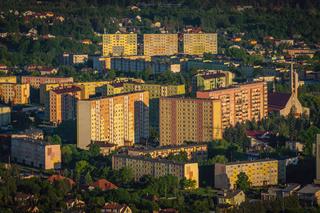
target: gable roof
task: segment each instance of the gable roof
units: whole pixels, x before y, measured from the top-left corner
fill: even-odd
[[[282,93],[276,92],[274,93],[269,93],[268,96],[268,111],[278,111],[284,108],[287,104],[291,96],[291,94],[287,93]]]
[[[56,182],[54,181],[66,180],[71,186],[75,185],[75,183],[72,179],[65,177],[61,175],[50,175],[52,176],[48,177],[48,181],[51,183]]]
[[[116,189],[119,187],[114,184],[110,182],[105,179],[100,179],[98,180],[92,184],[92,186],[100,189],[103,191],[114,189]]]

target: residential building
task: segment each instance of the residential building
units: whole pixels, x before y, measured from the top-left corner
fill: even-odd
[[[289,184],[287,185],[283,188],[277,188],[279,187],[273,188],[275,187],[268,188],[267,192],[262,192],[261,195],[261,200],[266,201],[267,201],[286,198],[287,197],[292,196],[299,190],[301,186],[298,184],[296,184],[292,183],[294,184]]]
[[[313,58],[315,53],[316,53],[316,50],[312,49],[304,48],[293,48],[291,49],[287,49],[283,51],[286,52],[289,56],[293,57],[302,56],[310,56],[308,57]]]
[[[212,90],[217,88],[221,88],[231,86],[233,83],[234,73],[230,72],[231,71],[211,70],[203,70],[197,72],[199,73],[192,77],[192,88],[194,91],[201,90]]]
[[[320,204],[320,187],[319,185],[309,184],[299,190],[297,193],[297,198],[298,196],[299,201],[307,205],[315,205],[319,206]]]
[[[13,137],[11,140],[11,159],[16,162],[21,163],[33,167],[44,169],[46,170],[51,169],[61,169],[61,152],[60,145],[56,144],[51,144],[42,140],[37,140],[30,138]]]
[[[102,213],[132,213],[132,211],[129,206],[125,204],[121,204],[113,202],[108,202],[110,203],[104,203],[106,204],[102,207],[101,212]]]
[[[87,62],[89,58],[88,54],[75,54],[63,53],[61,57],[61,59],[60,59],[62,64],[67,65],[82,64]]]
[[[201,159],[205,159],[207,156],[207,143],[194,143],[190,144],[183,144],[175,146],[164,146],[153,148],[147,148],[143,147],[131,148],[128,149],[128,155],[137,156],[149,156],[153,158],[165,158],[172,154],[174,155],[179,154],[183,152],[187,154],[188,159],[194,159],[192,160]]]
[[[112,170],[118,170],[125,167],[129,168],[133,171],[135,180],[139,180],[143,175],[149,175],[157,178],[163,176],[167,175],[171,175],[176,176],[180,180],[184,178],[195,181],[195,188],[199,187],[198,167],[198,163],[190,163],[188,162],[184,163],[171,161],[163,159],[154,159],[148,158],[141,156],[137,156],[121,155],[117,154],[112,156]]]
[[[0,83],[17,83],[17,77],[15,76],[1,76],[0,79]]]
[[[73,78],[71,77],[55,77],[37,76],[22,76],[21,79],[21,83],[26,84],[30,84],[31,87],[39,89],[37,88],[39,88],[41,84],[61,83],[71,83],[73,82]]]
[[[310,113],[310,109],[306,107],[303,107],[298,98],[299,77],[297,72],[295,70],[294,72],[293,64],[291,64],[290,80],[291,92],[290,94],[288,93],[272,92],[268,94],[268,111],[270,112],[274,112],[278,113],[283,116],[288,116],[292,111],[296,117],[298,117],[305,113],[308,117]]]
[[[66,120],[75,120],[76,116],[76,105],[77,101],[81,98],[81,90],[79,87],[73,86],[70,86],[66,87],[59,87],[54,89],[49,92],[49,100],[48,105],[45,105],[46,113],[48,120],[53,123],[58,124]]]
[[[173,55],[178,53],[178,34],[144,34],[144,55],[149,56],[158,56],[163,55],[168,56]]]
[[[267,116],[268,112],[267,105],[268,101],[267,90],[267,84],[264,82],[253,82],[249,83],[241,84],[225,88],[221,88],[208,91],[197,91],[197,98],[208,98],[220,100],[222,105],[222,127],[225,128],[232,126],[239,122],[244,122],[248,120],[254,120],[258,121]]]
[[[9,125],[11,122],[11,108],[7,106],[3,105],[0,104],[0,127]]]
[[[316,179],[314,180],[315,184],[320,184],[320,134],[317,134],[316,139],[316,151],[315,149],[316,153],[315,153],[316,155]]]
[[[286,168],[279,167],[279,164],[278,160],[264,159],[265,160],[248,161],[232,162],[224,164],[216,163],[214,167],[214,187],[224,189],[232,189],[236,188],[236,183],[238,179],[239,172],[243,172],[249,177],[250,186],[255,187],[267,186],[272,185],[277,185],[279,178],[279,173]]]
[[[238,190],[223,190],[218,192],[217,195],[217,201],[218,205],[223,205],[236,206],[240,206],[244,201],[245,203],[246,197],[245,193],[241,190],[237,189]]]
[[[122,56],[137,55],[137,34],[129,33],[131,34],[123,34],[117,33],[115,34],[103,34],[103,56]]]
[[[184,53],[190,55],[202,55],[205,53],[209,53],[216,54],[218,53],[217,34],[215,33],[190,33],[188,34],[184,34],[183,37],[183,43]]]
[[[123,91],[125,92],[142,91],[148,91],[149,93],[149,100],[150,98],[149,105],[150,103],[149,114],[150,126],[156,130],[159,130],[159,98],[162,97],[166,97],[180,95],[184,95],[185,93],[185,86],[184,84],[176,85],[169,85],[153,84],[131,83],[124,83],[123,86]]]
[[[88,149],[88,145],[95,142],[102,142],[116,145],[117,146],[123,146],[132,145],[148,138],[149,134],[149,93],[145,91],[141,92],[125,93],[117,95],[78,101],[77,110],[77,146],[82,149]]]
[[[27,104],[29,103],[30,93],[30,88],[29,84],[6,83],[0,83],[0,98],[4,103],[9,104],[15,105],[20,104]]]
[[[90,184],[89,189],[90,190],[97,188],[101,190],[101,191],[105,191],[109,190],[118,189],[118,186],[117,186],[111,182],[105,179],[100,179],[94,182],[95,183]]]
[[[178,145],[187,141],[200,142],[209,142],[213,140],[222,138],[221,107],[221,100],[176,97],[175,97],[160,97],[160,146],[169,145]]]

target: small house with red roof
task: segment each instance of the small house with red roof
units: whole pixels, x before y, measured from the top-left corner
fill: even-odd
[[[50,178],[49,176],[47,180],[51,183],[54,183],[56,181],[66,180],[69,184],[70,186],[74,186],[76,183],[71,179],[58,174],[54,175],[51,175]]]
[[[90,185],[89,188],[89,190],[93,190],[94,188],[98,188],[103,191],[105,191],[115,189],[119,189],[117,188],[119,187],[105,179],[100,179]]]
[[[104,213],[132,213],[132,211],[129,206],[125,204],[121,204],[113,202],[108,202],[110,203],[107,203],[102,207],[101,212]]]

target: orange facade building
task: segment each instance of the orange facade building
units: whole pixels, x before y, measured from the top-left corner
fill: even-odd
[[[35,88],[39,88],[41,84],[61,83],[71,83],[73,82],[73,78],[71,77],[55,77],[37,76],[22,76],[21,79],[21,83],[26,84],[30,84],[31,87]]]
[[[249,120],[260,120],[266,116],[268,112],[268,105],[267,84],[264,82],[253,82],[249,83],[241,84],[226,88],[222,88],[209,91],[197,91],[197,98],[209,98],[221,101],[222,107],[222,127],[225,128],[233,126],[238,122],[243,122]]]
[[[145,91],[146,92],[135,92],[99,98],[78,101],[77,110],[77,146],[82,149],[87,149],[89,144],[96,142],[102,142],[119,146],[133,145],[134,143],[138,143],[142,140],[148,138],[149,134],[149,93]]]
[[[179,145],[187,141],[200,142],[209,142],[215,139],[222,139],[221,112],[221,104],[220,100],[190,98],[175,97],[164,97],[160,99],[160,146],[169,145]]]

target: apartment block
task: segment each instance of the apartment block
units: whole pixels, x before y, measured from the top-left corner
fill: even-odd
[[[221,100],[203,99],[192,98],[172,97],[162,97],[160,100],[160,146],[171,145],[178,145],[187,141],[198,142],[209,142],[213,140],[222,138],[221,111]]]
[[[71,77],[55,77],[37,76],[22,76],[21,79],[21,83],[26,84],[30,84],[31,87],[36,88],[40,88],[40,85],[43,84],[60,83],[71,83],[73,82],[73,78]]]
[[[197,98],[209,98],[221,101],[222,107],[222,127],[225,128],[233,126],[238,122],[243,122],[249,120],[254,120],[258,121],[267,116],[268,112],[268,103],[267,86],[266,82],[253,82],[249,83],[241,84],[226,88],[221,88],[208,91],[197,91]]]
[[[137,34],[122,34],[119,33],[115,34],[104,34],[103,37],[103,56],[124,56],[137,55]]]
[[[12,137],[11,142],[11,159],[15,162],[27,165],[33,167],[44,169],[46,170],[51,169],[61,169],[61,149],[60,145],[56,144],[51,144],[42,140],[37,140],[30,138]]]
[[[20,104],[27,104],[29,103],[30,93],[30,88],[29,84],[25,84],[7,83],[0,83],[0,98],[4,103],[9,104],[15,105]]]
[[[150,108],[149,113],[150,111],[149,119],[150,117],[150,126],[157,130],[159,129],[159,98],[162,97],[166,97],[180,95],[184,95],[185,93],[185,86],[184,84],[176,85],[172,85],[150,84],[128,83],[124,83],[123,85],[123,89],[125,92],[142,91],[147,91],[149,92],[150,104]]]
[[[214,169],[214,187],[217,188],[228,189],[232,189],[236,188],[236,183],[238,179],[238,175],[242,172],[246,174],[248,177],[252,187],[258,187],[272,185],[277,185],[281,171],[285,169],[285,165],[279,164],[278,160],[267,159],[263,160],[232,162],[225,164],[216,163]]]
[[[210,90],[218,88],[227,87],[232,85],[233,83],[234,73],[228,71],[214,70],[203,70],[197,72],[199,73],[192,77],[192,88],[194,91],[199,90],[203,91],[204,90]]]
[[[87,149],[89,144],[96,142],[101,142],[118,146],[129,146],[139,142],[149,137],[149,93],[145,91],[146,92],[139,92],[127,93],[111,96],[78,101],[77,110],[77,146],[82,149]]]
[[[205,159],[207,156],[207,143],[193,143],[191,144],[183,144],[175,146],[164,146],[153,148],[138,147],[134,148],[129,148],[128,151],[128,155],[137,156],[149,156],[153,158],[165,158],[169,156],[170,155],[174,155],[179,154],[182,152],[186,153],[189,160],[190,159],[196,160],[199,159]]]
[[[147,158],[139,156],[119,155],[112,155],[112,170],[118,170],[125,167],[129,168],[133,171],[135,180],[139,180],[142,176],[147,175],[154,177],[159,177],[167,175],[171,175],[176,176],[180,180],[184,178],[195,181],[196,185],[195,186],[197,189],[199,186],[199,178],[198,163],[183,163],[171,161],[163,159],[155,159]]]
[[[150,56],[173,55],[178,53],[178,35],[176,34],[144,34],[144,55],[149,56]]]
[[[11,122],[11,108],[7,106],[1,105],[0,106],[0,127],[3,126],[9,125]]]
[[[45,106],[46,112],[47,117],[50,122],[57,124],[61,123],[62,121],[69,120],[75,120],[76,118],[76,105],[77,101],[81,98],[81,90],[79,87],[73,86],[69,86],[67,87],[59,87],[54,89],[49,92],[49,100]]]
[[[15,76],[1,76],[0,79],[0,83],[17,83],[17,77]]]
[[[187,34],[183,34],[184,49],[184,53],[186,54],[193,55],[202,55],[205,53],[209,53],[216,54],[218,53],[217,34],[218,33],[191,33]]]

